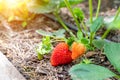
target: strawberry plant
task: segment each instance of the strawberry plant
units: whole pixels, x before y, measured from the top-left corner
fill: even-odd
[[[93,15],[93,9],[92,0],[89,0],[89,10],[90,14],[89,19],[88,21],[89,25],[88,24],[84,22],[85,15],[83,11],[80,8],[76,7],[72,8],[74,7],[71,6],[79,3],[83,1],[81,0],[27,0],[23,2],[17,3],[19,4],[14,6],[16,7],[11,6],[13,7],[7,8],[7,7],[10,7],[3,1],[0,0],[0,13],[3,14],[4,14],[5,18],[7,15],[8,21],[11,21],[15,19],[18,19],[23,21],[22,25],[24,28],[27,24],[27,20],[28,20],[34,17],[35,14],[52,13],[57,19],[64,29],[60,29],[56,31],[52,32],[48,32],[41,30],[37,30],[36,32],[41,35],[43,36],[43,38],[40,44],[37,45],[36,50],[38,57],[39,60],[43,59],[44,55],[49,53],[53,53],[51,55],[50,62],[52,66],[57,66],[67,64],[75,60],[83,55],[86,51],[93,50],[96,48],[101,50],[102,48],[104,51],[104,53],[105,55],[117,71],[120,73],[120,64],[118,63],[120,60],[119,56],[120,49],[120,45],[119,43],[111,42],[107,42],[104,40],[107,36],[109,32],[113,29],[120,29],[120,25],[119,23],[120,19],[119,15],[120,11],[120,6],[114,18],[111,22],[105,22],[104,17],[100,16],[99,15],[101,0],[98,0],[98,5],[95,17]],[[85,58],[86,59],[83,59],[82,63],[75,65],[70,69],[69,74],[70,74],[72,79],[75,80],[80,80],[78,79],[85,80],[103,80],[110,77],[114,77],[118,79],[120,79],[120,75],[116,74],[108,69],[104,67],[98,65],[92,64],[93,63],[89,60]],[[68,9],[72,16],[76,25],[78,31],[74,34],[66,25],[59,14],[62,7],[66,7]],[[104,26],[107,26],[107,29],[99,40],[95,39],[96,34],[99,29]],[[52,44],[57,42],[61,42],[57,44],[54,49]],[[69,34],[69,37],[66,37],[65,33],[65,29]],[[14,12],[10,12],[10,15],[6,14],[5,14],[10,10]],[[31,12],[33,15],[33,16],[29,18],[30,14]],[[4,9],[3,5],[7,6],[6,9]],[[24,10],[20,8],[24,6]],[[4,0],[6,1],[8,0]]]
[[[68,0],[64,0],[66,6],[72,15],[78,28],[77,36],[74,34],[72,32],[64,23],[60,17],[59,14],[59,7],[55,10],[54,14],[57,18],[58,20],[66,31],[68,31],[71,36],[65,40],[71,46],[72,44],[72,48],[71,50],[72,54],[70,53],[66,53],[69,55],[71,55],[68,60],[72,58],[73,60],[81,56],[86,50],[86,46],[87,48],[87,50],[92,50],[93,46],[99,49],[104,49],[104,52],[108,59],[114,67],[116,69],[120,72],[119,67],[120,69],[119,59],[120,45],[119,43],[109,42],[104,41],[103,39],[105,39],[107,35],[110,31],[112,29],[119,29],[119,17],[120,8],[119,8],[113,21],[108,25],[106,25],[104,21],[104,17],[99,17],[99,12],[101,1],[101,0],[98,1],[98,6],[95,19],[93,19],[92,4],[92,0],[89,0],[90,19],[90,34],[87,34],[86,23],[85,25],[83,21],[84,17],[84,14],[80,9],[76,8],[72,9],[71,6],[70,2]],[[78,79],[85,80],[102,80],[110,77],[114,77],[118,79],[120,79],[120,76],[116,74],[108,69],[98,65],[93,64],[87,59],[82,59],[84,60],[82,61],[86,63],[82,63],[76,65],[71,68],[69,72],[73,80],[80,80]],[[100,40],[93,39],[95,38],[96,33],[103,25],[108,26],[110,27],[105,31],[105,32]],[[53,59],[53,56],[51,59],[52,61],[52,65],[56,66],[60,64],[65,64],[67,63],[62,63],[61,59],[59,59],[59,57],[58,55],[57,57]],[[83,31],[80,24],[82,24],[84,31],[83,33]],[[52,55],[57,55],[57,53],[54,53],[54,50]],[[66,54],[62,54],[61,57]],[[60,63],[58,63],[53,61],[57,61]],[[57,58],[60,60],[56,60]],[[56,63],[56,65],[54,64],[53,63]],[[83,35],[84,33],[84,37]],[[61,47],[60,49],[62,49]],[[68,52],[68,49],[67,50]],[[69,61],[68,62],[69,64]]]
[[[39,60],[43,59],[43,55],[46,54],[48,54],[50,51],[51,53],[52,47],[51,41],[49,36],[47,36],[43,38],[41,44],[40,42],[36,48],[36,50],[38,57]]]
[[[81,63],[79,64],[78,64],[72,67],[69,72],[73,80],[80,80],[78,79],[87,80],[103,80],[110,77],[114,77],[119,80],[120,79],[120,75],[116,74],[108,69],[98,65],[92,64],[85,64]],[[120,73],[120,64],[118,63],[120,59],[119,55],[120,57],[119,51],[120,53],[120,45],[119,43],[109,42],[104,42],[105,43],[103,47],[104,48],[104,52],[108,59],[117,71]],[[99,44],[100,42],[103,43],[103,42],[101,42],[100,40]]]

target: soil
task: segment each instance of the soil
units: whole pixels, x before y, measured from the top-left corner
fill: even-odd
[[[80,63],[81,59],[81,58],[78,59],[74,61],[70,64],[56,67],[51,66],[50,62],[50,58],[51,54],[45,55],[43,60],[38,60],[37,57],[35,50],[36,45],[41,42],[42,36],[36,33],[35,31],[39,29],[42,29],[48,31],[54,31],[60,28],[62,28],[61,25],[54,21],[50,19],[43,15],[36,15],[34,19],[29,21],[28,20],[28,24],[26,28],[24,28],[21,26],[22,22],[18,21],[14,21],[9,23],[6,21],[1,21],[0,24],[0,49],[13,64],[21,73],[27,80],[71,80],[70,76],[68,73],[69,69],[75,64]],[[98,65],[104,66],[108,68],[118,74],[118,73],[113,67],[102,52],[98,50],[93,51],[88,51],[85,55],[84,57],[88,57],[87,58],[92,60],[92,62]],[[119,42],[120,42],[120,31],[118,30],[119,31],[112,32],[108,35],[108,39],[112,41]],[[68,12],[66,13],[68,14],[64,14],[63,17],[67,15],[68,18],[66,20],[70,23],[72,20]],[[105,12],[101,12],[101,14],[107,15],[110,11],[113,11],[111,15],[115,14],[115,10],[109,10],[109,12],[108,11],[104,13]],[[106,79],[109,80],[117,80],[114,78],[109,78],[111,79]],[[85,6],[83,5],[77,5],[79,6]],[[87,10],[86,8],[83,10]],[[88,14],[87,12],[86,15]],[[85,7],[81,7],[83,8]]]

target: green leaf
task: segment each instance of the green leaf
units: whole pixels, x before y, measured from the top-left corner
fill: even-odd
[[[37,32],[37,33],[43,36],[52,36],[54,35],[50,32],[48,32],[40,29],[35,31]]]
[[[57,7],[58,5],[61,9],[61,7],[65,7],[66,6],[64,2],[64,0],[29,0],[27,3],[27,7],[30,12],[39,13],[49,13],[55,10]],[[84,0],[68,0],[72,6],[73,5],[74,5],[79,3],[83,1]]]
[[[82,38],[81,41],[81,43],[85,44],[89,44],[90,40],[89,42],[89,39],[85,38]]]
[[[60,29],[54,32],[53,33],[54,36],[58,38],[64,38],[65,36],[64,32],[65,34],[65,30],[64,29]]]
[[[50,53],[53,48],[52,44],[51,43],[50,37],[48,36],[47,36],[41,40],[43,41],[37,45],[36,50],[39,60],[40,59],[44,56],[43,55]]]
[[[86,45],[88,52],[90,50],[91,51],[95,50],[94,47],[89,44],[85,44],[85,47]]]
[[[54,10],[57,6],[58,4],[59,6],[59,0],[51,0],[47,1],[41,0],[29,0],[27,3],[28,10],[31,12],[38,13],[48,13],[54,11]]]
[[[120,43],[116,43],[110,42],[108,43],[106,43],[104,47],[104,51],[107,57],[113,66],[120,72]]]
[[[109,24],[109,27],[113,29],[120,29],[120,17],[117,18],[117,19]]]
[[[65,34],[65,30],[64,29],[60,29],[54,32],[49,32],[39,29],[41,30],[36,30],[37,33],[43,36],[47,36],[59,38],[64,38],[65,36],[64,32]]]
[[[69,72],[73,80],[103,80],[107,78],[115,76],[115,74],[106,68],[104,68],[104,67],[92,64],[78,64],[74,66],[70,69],[70,71]]]
[[[69,46],[71,46],[75,39],[73,38],[75,37],[70,37],[65,40]]]
[[[90,27],[90,32],[94,32],[94,33],[102,26],[103,22],[103,17],[98,17],[93,23]]]
[[[68,0],[68,1],[70,4],[71,5],[79,4],[80,3],[84,1],[85,0]],[[66,7],[66,4],[65,6],[64,0],[58,0],[60,1],[60,5],[59,3],[60,7]]]
[[[77,35],[78,40],[81,40],[83,38],[83,34],[80,30],[79,32],[78,30]]]
[[[101,49],[103,48],[106,42],[103,40],[93,40],[93,44],[96,48]]]
[[[86,64],[91,64],[92,63],[92,59],[86,59],[88,58],[82,60],[82,65],[83,63]]]
[[[83,12],[79,7],[78,9],[77,7],[73,9],[73,11],[76,17],[81,21],[83,21],[84,17],[85,17]]]
[[[39,60],[42,60],[43,59],[43,55],[38,53],[37,52],[37,56]]]

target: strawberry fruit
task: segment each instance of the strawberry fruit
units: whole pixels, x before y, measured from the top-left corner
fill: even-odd
[[[73,42],[72,47],[72,56],[71,56],[73,60],[74,60],[81,56],[85,53],[86,49],[85,45],[81,43]]]
[[[62,42],[63,43],[59,43],[54,49],[52,53],[50,61],[51,61],[51,65],[54,66],[56,66],[70,63],[72,62],[71,54],[72,54],[70,50],[69,52],[69,47],[66,43]]]

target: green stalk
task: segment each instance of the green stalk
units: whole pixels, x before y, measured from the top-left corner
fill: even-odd
[[[93,38],[94,40],[94,34],[95,36],[94,32],[91,32],[90,35],[90,44],[92,47]]]
[[[65,3],[68,9],[72,15],[72,16],[74,19],[79,30],[80,31],[82,32],[82,30],[80,26],[80,24],[76,17],[75,16],[74,12],[73,12],[71,7],[68,1],[69,0],[64,0]]]
[[[89,5],[90,17],[90,21],[92,24],[93,20],[93,11],[92,0],[89,0]]]
[[[108,28],[104,33],[101,39],[105,39],[110,31],[111,31],[111,28]],[[114,22],[118,17],[120,13],[120,6],[117,11],[116,15],[113,21]]]
[[[108,28],[104,33],[101,38],[101,39],[105,39],[108,34],[111,30],[111,28]]]
[[[120,76],[118,75],[116,75],[115,78],[119,80],[120,80]]]
[[[69,28],[65,25],[63,21],[58,14],[58,11],[55,11],[54,15],[55,15],[59,22],[68,33],[73,37],[75,37],[75,36]]]
[[[98,5],[96,15],[96,19],[98,17],[100,9],[101,4],[101,0],[98,0]]]
[[[81,22],[85,32],[86,38],[88,38],[87,28],[84,23],[83,21]]]
[[[114,21],[117,19],[120,13],[120,6],[117,11],[116,15],[114,19]]]

